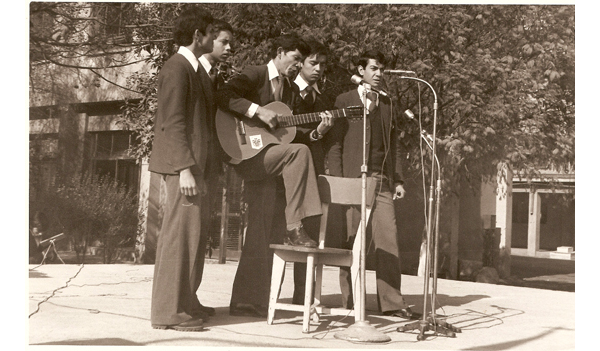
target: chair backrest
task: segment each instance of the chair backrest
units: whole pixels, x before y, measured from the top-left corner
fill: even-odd
[[[348,178],[320,175],[318,178],[318,185],[319,193],[322,205],[322,213],[319,237],[319,247],[324,248],[325,239],[327,228],[327,222],[329,214],[329,204],[350,205],[361,205],[362,199],[362,178]],[[372,178],[367,177],[366,194],[367,220],[370,215],[370,212],[374,202],[376,190],[376,181]]]
[[[320,175],[318,178],[318,186],[320,198],[322,203],[330,203],[346,205],[361,205],[362,193],[362,178],[348,178]],[[376,186],[376,182],[373,178],[369,177],[367,179],[367,199],[366,204],[368,208],[372,207],[375,196]]]

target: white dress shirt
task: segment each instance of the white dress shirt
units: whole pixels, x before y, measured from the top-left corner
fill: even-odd
[[[307,94],[306,87],[308,87],[308,84],[300,74],[299,73],[294,81],[299,88],[300,90],[300,95],[303,99],[305,98]],[[312,84],[312,88],[314,89],[315,94],[321,94],[321,92],[319,91],[317,83],[315,82],[316,83]],[[316,95],[312,96],[316,98]]]
[[[212,65],[204,55],[202,55],[198,60],[200,64],[201,64],[207,73],[208,74],[210,74],[210,70],[212,69]]]
[[[267,65],[269,77],[270,83],[271,81],[271,88],[273,93],[275,92],[276,84],[274,81],[278,76],[279,78],[279,73],[273,61],[274,60],[270,60]],[[245,114],[246,117],[250,117],[251,118],[255,115],[257,110],[259,106],[258,104],[252,103],[248,109]]]
[[[359,85],[357,89],[358,91],[359,96],[361,99],[362,102],[363,94],[365,88],[363,85]],[[379,94],[375,92],[372,92],[375,94],[376,98],[375,102],[375,106],[378,106]],[[367,103],[366,107],[368,110],[370,106],[372,102],[372,100],[371,99],[367,99]]]
[[[195,72],[197,72],[199,66],[199,62],[198,60],[192,52],[192,51],[187,48],[188,47],[180,46],[178,50],[178,53],[183,55],[190,63],[193,67]]]

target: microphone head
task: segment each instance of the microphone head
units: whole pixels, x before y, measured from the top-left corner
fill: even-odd
[[[408,109],[404,111],[405,116],[410,119],[411,119],[411,120],[415,118],[414,113],[409,109]]]
[[[384,74],[417,74],[413,71],[403,70],[390,69],[386,69],[388,70],[384,70]]]
[[[357,85],[360,85],[363,81],[364,80],[360,77],[356,75],[353,75],[351,78],[351,82]]]

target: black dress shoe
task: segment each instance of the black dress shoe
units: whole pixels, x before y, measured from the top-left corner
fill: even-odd
[[[266,307],[258,306],[251,304],[244,304],[238,303],[238,304],[230,306],[230,315],[233,316],[254,317],[257,318],[267,318],[268,310]]]
[[[178,324],[172,325],[152,325],[152,328],[161,330],[172,329],[178,331],[193,332],[197,331],[201,331],[204,329],[203,324],[203,320],[199,318],[192,318],[188,320]]]
[[[407,308],[396,310],[383,312],[384,316],[389,316],[398,317],[406,319],[417,320],[421,318],[422,314],[417,312],[413,312],[409,307],[405,307]]]
[[[192,318],[197,318],[201,319],[205,322],[207,322],[210,318],[209,314],[205,312],[202,310],[198,310],[192,313],[191,314]]]
[[[284,244],[294,246],[300,246],[312,248],[315,248],[319,245],[307,235],[302,225],[298,227],[291,230],[288,230],[284,239]]]
[[[208,306],[201,305],[200,308],[200,310],[210,316],[214,316],[216,313],[215,309],[211,307],[206,307]]]

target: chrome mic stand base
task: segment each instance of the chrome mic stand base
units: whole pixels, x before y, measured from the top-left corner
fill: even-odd
[[[367,343],[384,342],[388,342],[392,340],[388,335],[381,332],[369,324],[371,323],[367,321],[358,320],[353,325],[342,331],[338,332],[333,336],[338,339],[354,342],[363,342]]]
[[[416,321],[397,328],[397,332],[406,332],[419,329],[419,334],[416,340],[421,341],[426,338],[425,332],[430,331],[435,332],[430,335],[440,335],[455,338],[457,333],[461,333],[461,329],[453,326],[445,321],[430,314],[430,315],[422,320]]]

